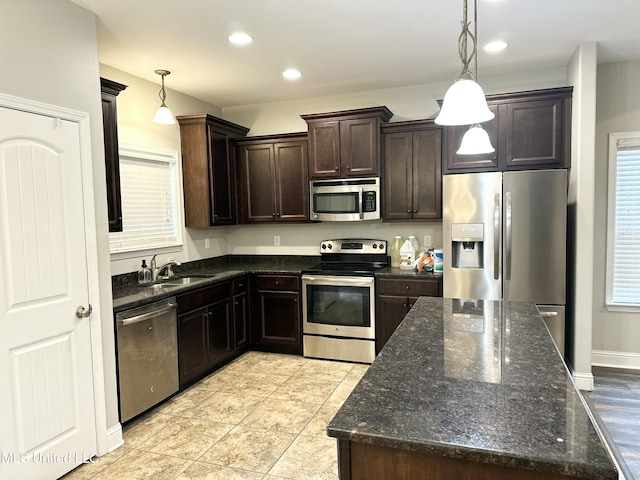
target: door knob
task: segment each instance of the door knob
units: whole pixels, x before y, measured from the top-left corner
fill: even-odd
[[[80,319],[89,317],[90,316],[92,312],[92,308],[91,304],[89,304],[88,308],[83,307],[82,305],[77,308],[75,312],[76,317]]]

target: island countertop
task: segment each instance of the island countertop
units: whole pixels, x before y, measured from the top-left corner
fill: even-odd
[[[535,306],[527,303],[421,297],[416,303],[329,425],[327,434],[340,440],[499,466],[593,479],[618,479],[617,472],[593,425],[578,393]]]

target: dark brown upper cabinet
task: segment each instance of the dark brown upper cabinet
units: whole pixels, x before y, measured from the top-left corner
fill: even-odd
[[[185,221],[187,227],[203,227],[236,224],[235,165],[230,140],[235,138],[247,136],[249,129],[207,114],[177,116],[180,127],[184,193]]]
[[[381,106],[347,111],[302,115],[308,126],[309,158],[309,176],[313,179],[380,176],[380,125],[390,119],[393,114],[387,107]]]
[[[127,86],[104,78],[100,78],[101,88],[103,122],[105,157],[109,232],[117,232],[122,231],[122,220],[121,197],[119,166],[119,154],[117,124],[117,104],[116,99],[120,92],[127,88]]]
[[[384,176],[383,219],[387,221],[428,220],[436,220],[442,218],[442,197],[441,193],[442,177],[441,171],[442,137],[442,127],[434,124],[432,120],[415,121],[391,123],[382,126],[383,164]]]
[[[462,138],[469,126],[444,127],[444,173],[560,168],[570,168],[572,86],[550,89],[487,96],[488,106],[497,116],[492,120],[482,124],[487,131],[496,152],[485,155],[456,155]]]
[[[307,137],[305,133],[268,136],[253,137],[235,142],[235,150],[238,172],[239,223],[278,222],[309,222],[309,192],[307,146]]]

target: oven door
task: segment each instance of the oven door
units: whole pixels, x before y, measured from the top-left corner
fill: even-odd
[[[375,340],[375,315],[374,276],[368,276],[355,277],[335,275],[302,275],[303,295],[303,333],[307,334]]]

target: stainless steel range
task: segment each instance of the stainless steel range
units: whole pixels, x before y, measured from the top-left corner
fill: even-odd
[[[360,239],[323,240],[320,245],[321,261],[316,267],[302,272],[303,302],[303,355],[309,357],[367,363],[371,363],[375,357],[375,291],[374,272],[388,265],[387,244],[386,240]]]

